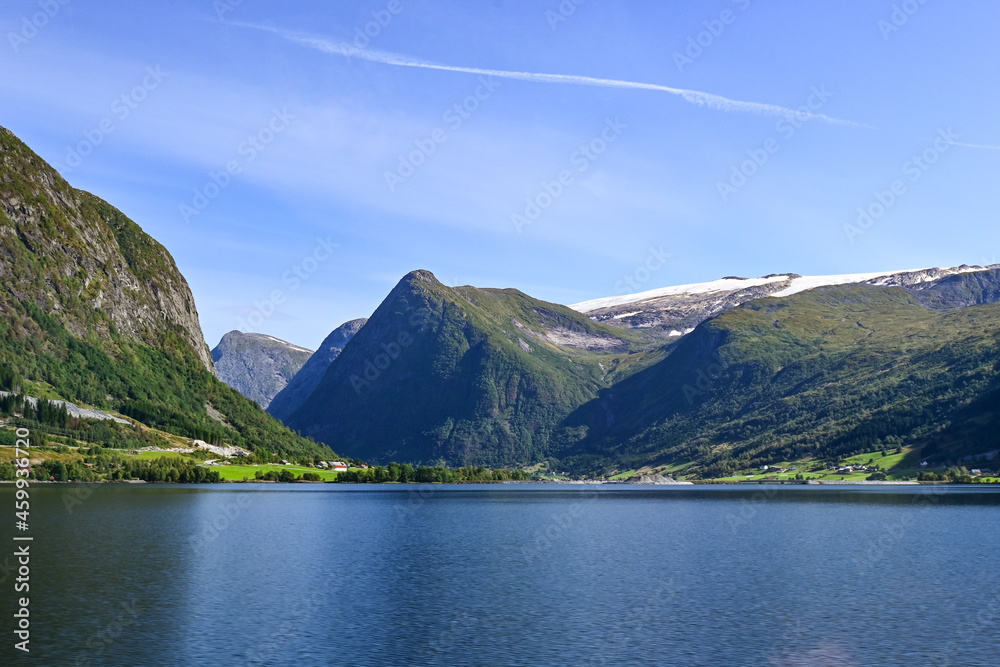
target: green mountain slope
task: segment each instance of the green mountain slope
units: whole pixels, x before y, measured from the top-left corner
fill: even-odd
[[[590,469],[696,462],[695,470],[712,477],[759,464],[812,456],[826,458],[906,443],[923,447],[922,456],[938,462],[1000,449],[1000,323],[1000,305],[994,304],[1000,273],[995,271],[953,278],[911,289],[858,286],[819,289],[782,299],[767,298],[754,301],[705,322],[679,343],[663,361],[618,383],[569,418],[564,426],[586,430],[588,436],[563,453],[574,466]]]
[[[322,343],[319,348],[290,380],[285,388],[281,390],[266,407],[267,411],[279,419],[287,419],[309,396],[320,382],[330,365],[339,355],[350,340],[367,322],[366,317],[347,322],[336,328]]]
[[[70,401],[119,411],[149,425],[191,438],[220,441],[262,451],[328,456],[328,449],[296,435],[215,377],[212,361],[202,335],[190,289],[167,251],[118,210],[89,193],[73,189],[60,175],[6,129],[0,128],[0,313],[0,367],[29,381],[27,386]]]
[[[288,425],[329,444],[344,454],[378,461],[437,462],[499,466],[528,463],[544,458],[561,443],[575,440],[580,436],[558,426],[564,418],[641,360],[645,342],[637,333],[599,324],[564,306],[543,302],[516,291],[443,286],[428,271],[415,271],[403,279],[341,352],[307,400],[287,418]]]

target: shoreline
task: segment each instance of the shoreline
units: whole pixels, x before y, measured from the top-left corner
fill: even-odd
[[[464,485],[532,485],[555,486],[580,486],[653,487],[744,486],[750,487],[765,486],[899,486],[936,487],[940,486],[955,487],[1000,487],[1000,482],[971,483],[903,481],[831,480],[738,482],[682,481],[662,483],[632,483],[617,481],[579,480],[555,481],[547,480],[534,480],[516,481],[512,480],[447,482],[354,482],[312,481],[278,482],[270,480],[223,480],[219,482],[186,483],[172,482],[149,482],[144,480],[76,481],[29,480],[31,486],[42,485],[166,485],[178,486],[201,485],[254,484],[310,484],[375,487],[409,485],[425,486]],[[14,485],[17,480],[0,480],[0,485]]]

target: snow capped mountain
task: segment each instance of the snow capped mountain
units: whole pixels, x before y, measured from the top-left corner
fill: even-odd
[[[569,306],[579,312],[585,313],[631,303],[644,302],[662,297],[724,292],[728,293],[752,287],[783,281],[787,279],[788,275],[776,275],[762,278],[750,279],[731,277],[709,282],[668,287],[651,290],[635,294],[597,299]],[[625,317],[625,315],[620,315],[616,317]]]
[[[727,277],[711,282],[666,287],[633,294],[596,299],[569,306],[597,321],[620,324],[633,328],[661,330],[664,336],[675,338],[690,331],[704,320],[751,300],[766,297],[784,297],[820,287],[855,284],[886,286],[912,287],[934,282],[954,275],[997,269],[1000,265],[988,267],[962,265],[954,268],[935,268],[822,276],[803,276],[796,274],[774,274],[758,278]]]

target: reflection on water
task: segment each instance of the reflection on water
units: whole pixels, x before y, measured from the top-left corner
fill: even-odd
[[[993,664],[1000,608],[1000,568],[996,567],[999,491],[974,487],[685,487],[563,486],[344,487],[329,485],[103,486],[69,513],[61,498],[68,486],[35,488],[32,576],[33,665],[580,665],[629,664],[802,666]],[[25,664],[6,643],[2,664]],[[13,505],[12,488],[0,488],[0,504]],[[11,618],[12,600],[5,593],[3,618]]]

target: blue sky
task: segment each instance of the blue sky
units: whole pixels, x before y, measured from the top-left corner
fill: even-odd
[[[999,262],[1000,124],[997,120],[1000,4],[983,0],[801,2],[749,0],[600,2],[380,0],[345,3],[253,0],[181,0],[171,3],[9,0],[0,11],[0,119],[77,186],[110,200],[168,248],[193,288],[208,344],[233,328],[255,329],[311,348],[347,319],[369,315],[402,275],[416,268],[432,270],[445,284],[519,288],[539,298],[567,304],[620,293],[625,277],[642,289],[741,275],[842,273]],[[733,100],[722,103],[631,83],[695,91]],[[535,74],[622,81],[603,85]],[[526,73],[514,78],[482,75],[480,70]],[[788,114],[811,103],[810,116]]]

